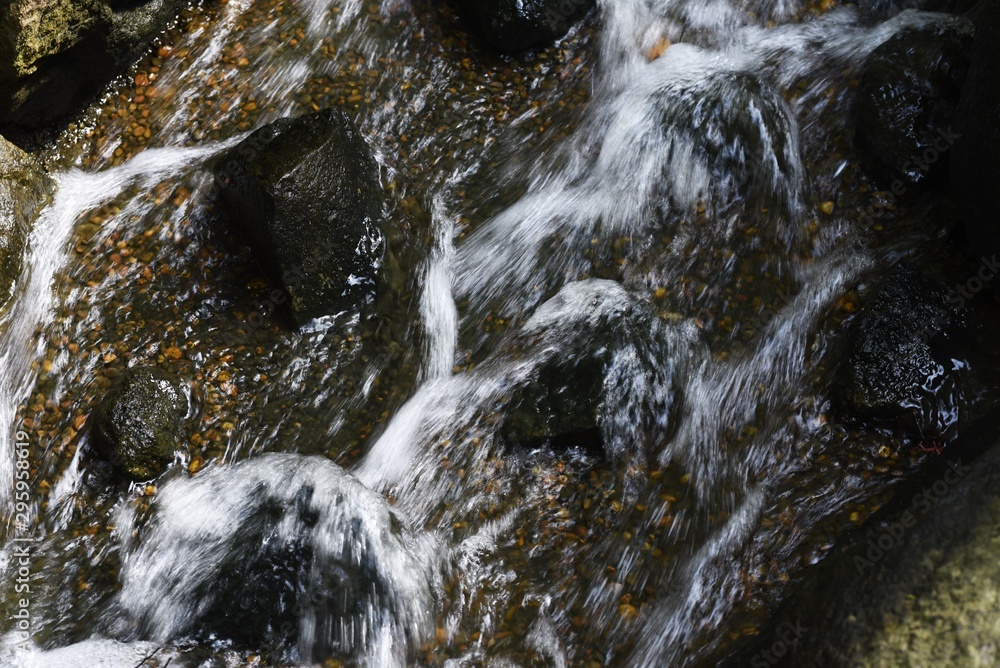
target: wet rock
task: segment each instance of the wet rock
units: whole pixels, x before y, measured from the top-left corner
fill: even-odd
[[[468,19],[487,43],[496,50],[511,53],[544,46],[563,36],[596,5],[595,0],[458,0],[459,9]]]
[[[507,441],[522,445],[535,445],[547,442],[582,445],[600,444],[610,460],[641,467],[651,446],[667,440],[679,402],[677,387],[685,365],[697,343],[689,330],[662,322],[643,301],[636,299],[614,281],[590,279],[570,284],[538,309],[504,354],[528,354],[525,366],[530,370],[518,383],[509,403],[503,429]]]
[[[995,3],[981,3],[976,22],[976,35],[970,71],[963,92],[957,120],[958,129],[962,136],[955,147],[952,158],[952,188],[963,209],[966,230],[976,251],[987,255],[1000,254],[1000,190],[996,187],[1000,180],[1000,125],[997,121],[1000,116],[1000,71],[996,65],[1000,60],[1000,7]]]
[[[939,183],[948,172],[949,154],[957,138],[955,116],[969,64],[969,55],[972,43],[971,25],[964,22],[955,26],[932,26],[901,31],[874,50],[868,58],[860,79],[855,144],[867,169],[889,186],[899,180],[894,190],[904,191],[911,188],[927,188]]]
[[[38,213],[51,199],[55,185],[33,158],[0,136],[0,310],[8,302],[14,285],[20,275],[29,232],[32,224]]]
[[[941,333],[957,320],[960,301],[940,284],[924,275],[909,262],[901,262],[890,269],[867,296],[848,331],[847,357],[839,372],[838,395],[842,412],[892,426],[900,425],[926,438],[940,438],[955,425],[959,390],[955,373],[947,359],[939,359],[933,347]]]
[[[1000,616],[1000,522],[1000,448],[995,445],[989,453],[970,464],[953,458],[902,492],[879,516],[871,520],[808,574],[794,595],[785,603],[759,644],[724,665],[884,667],[936,665],[947,666],[992,666],[997,664],[996,641]]]
[[[97,0],[14,0],[0,9],[0,90],[0,123],[36,128],[46,125],[72,112],[95,96],[105,84],[131,64],[179,12],[183,4],[178,0],[154,0],[126,3]]]
[[[382,194],[377,166],[362,136],[344,111],[329,109],[303,117],[279,120],[254,132],[219,161],[215,169],[216,183],[234,224],[244,234],[269,280],[284,291],[275,302],[282,304],[296,325],[318,317],[356,309],[372,297],[385,243],[380,227]]]
[[[264,643],[279,655],[294,651],[299,663],[362,656],[391,633],[393,639],[392,656],[407,654],[406,641],[417,645],[433,637],[433,571],[439,558],[433,536],[411,533],[384,499],[325,458],[285,454],[269,454],[234,466],[209,469],[192,478],[177,478],[164,484],[157,495],[155,518],[122,574],[124,606],[143,636],[164,640],[184,636],[226,639],[258,649]],[[384,664],[405,665],[382,655]]]
[[[721,210],[732,204],[752,207],[756,216],[763,209],[776,212],[794,211],[801,202],[803,173],[792,114],[779,93],[753,74],[720,65],[718,73],[695,80],[683,74],[694,62],[711,57],[702,50],[686,45],[674,45],[654,64],[664,81],[647,94],[653,126],[648,129],[649,139],[636,135],[633,105],[624,109],[620,121],[613,126],[606,141],[629,147],[624,159],[634,161],[649,145],[658,147],[664,183],[670,184],[669,198],[682,209],[690,209],[699,201]]]
[[[158,369],[134,367],[123,374],[109,391],[95,414],[94,431],[94,444],[98,454],[110,461],[115,469],[132,480],[146,480],[156,477],[173,458],[178,446],[178,426],[182,413],[182,398],[171,377]]]

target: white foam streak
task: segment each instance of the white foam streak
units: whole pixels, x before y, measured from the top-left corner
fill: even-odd
[[[435,198],[432,210],[432,226],[435,237],[435,244],[427,264],[421,303],[421,312],[426,333],[424,378],[429,380],[451,376],[456,354],[458,331],[458,313],[452,293],[452,264],[455,253],[453,239],[455,227],[455,221],[446,210],[441,196]]]

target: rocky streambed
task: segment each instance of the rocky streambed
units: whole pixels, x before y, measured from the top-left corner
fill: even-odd
[[[996,583],[987,565],[998,388],[996,264],[989,181],[993,78],[988,67],[996,12],[986,3],[699,3],[694,1],[473,3],[240,0],[187,6],[19,1],[4,10],[0,93],[4,126],[0,162],[0,291],[7,296],[0,321],[0,417],[11,427],[4,437],[4,665],[722,665],[991,664]]]

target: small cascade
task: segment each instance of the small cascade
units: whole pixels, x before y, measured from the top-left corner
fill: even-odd
[[[287,659],[305,661],[327,656],[360,657],[371,666],[405,666],[411,649],[432,637],[438,547],[429,535],[415,536],[384,500],[327,460],[289,455],[267,455],[230,468],[216,468],[192,480],[178,480],[163,486],[151,521],[142,531],[140,544],[131,550],[129,532],[123,532],[126,543],[120,600],[130,628],[125,634],[165,641],[185,635],[212,632],[255,644],[262,639],[277,648],[288,642],[296,648]]]
[[[67,243],[70,232],[82,215],[132,189],[148,190],[165,178],[198,165],[225,147],[216,143],[199,147],[154,149],[144,152],[125,165],[93,174],[75,170],[56,175],[57,189],[54,201],[44,211],[35,225],[29,241],[30,249],[26,264],[28,268],[12,304],[0,318],[0,415],[0,424],[14,425],[17,406],[24,400],[34,374],[32,363],[44,349],[44,342],[34,335],[52,314],[52,278],[68,257]],[[5,514],[9,511],[15,430],[3,429],[0,433],[0,477],[4,482],[0,487]],[[140,202],[135,200],[119,214],[122,220],[141,213]]]

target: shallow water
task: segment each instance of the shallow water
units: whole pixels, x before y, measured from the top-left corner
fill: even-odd
[[[830,415],[829,384],[837,340],[873,267],[934,247],[933,223],[922,207],[889,211],[876,223],[856,213],[879,198],[849,155],[850,79],[873,48],[905,26],[961,20],[908,10],[883,23],[852,6],[817,10],[798,2],[639,0],[608,2],[563,42],[530,58],[509,61],[483,52],[452,14],[417,2],[235,1],[191,9],[158,49],[67,132],[49,156],[60,190],[34,229],[28,275],[1,323],[0,420],[22,420],[34,460],[33,528],[7,524],[6,538],[31,537],[31,642],[20,652],[14,627],[5,627],[4,665],[84,665],[133,666],[146,655],[159,665],[306,665],[331,659],[362,665],[698,665],[718,660],[734,642],[754,635],[790,582],[825,553],[842,530],[864,519],[923,458],[913,442],[840,424]],[[347,108],[373,147],[386,189],[387,267],[372,309],[289,330],[241,239],[216,211],[210,161],[259,124],[329,105]],[[182,377],[189,408],[182,427],[186,440],[174,468],[152,486],[114,484],[88,451],[87,417],[115,377],[138,362],[154,363]],[[602,356],[597,431],[547,444],[512,444],[507,423],[524,389],[567,359],[591,354]],[[0,475],[12,480],[16,433],[0,440]],[[16,544],[8,541],[3,560],[15,572]]]

